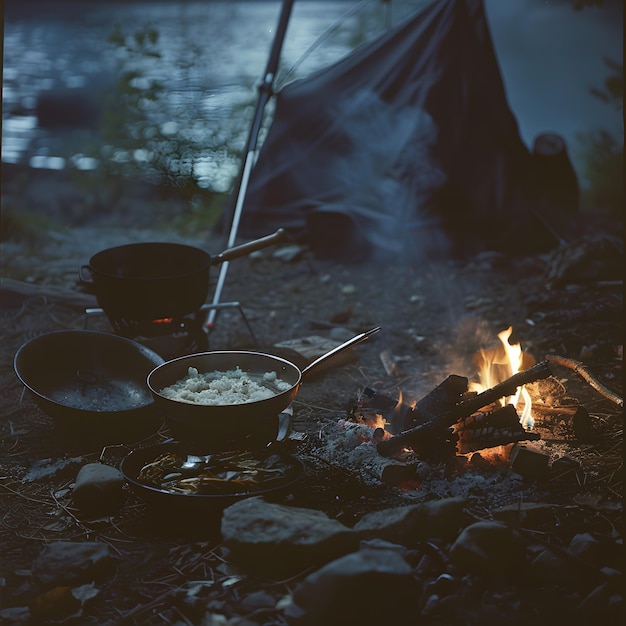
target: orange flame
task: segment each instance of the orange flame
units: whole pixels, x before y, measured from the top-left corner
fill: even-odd
[[[480,350],[475,358],[475,363],[478,368],[480,383],[473,383],[471,389],[479,392],[492,387],[519,372],[522,368],[525,354],[522,350],[520,343],[510,344],[508,340],[512,334],[512,326],[497,334],[504,350]],[[514,405],[518,411],[521,411],[520,422],[524,428],[528,430],[532,429],[534,423],[531,413],[532,403],[530,395],[523,386],[518,388],[516,393],[508,398],[508,403]]]

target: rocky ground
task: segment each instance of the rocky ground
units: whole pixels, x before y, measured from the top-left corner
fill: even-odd
[[[94,296],[77,285],[77,269],[96,252],[120,243],[168,239],[221,252],[221,240],[209,233],[181,236],[140,226],[83,223],[34,240],[3,240],[1,409],[0,436],[0,607],[3,623],[150,624],[269,624],[346,623],[346,614],[363,624],[386,615],[426,624],[485,624],[499,621],[588,623],[592,617],[608,625],[623,621],[622,509],[623,489],[622,347],[623,343],[622,252],[615,228],[589,220],[577,238],[547,254],[517,257],[486,253],[461,260],[424,260],[421,264],[374,262],[344,265],[312,258],[305,249],[282,245],[230,263],[221,301],[240,303],[253,335],[237,307],[220,312],[208,340],[211,350],[254,349],[284,355],[303,368],[308,358],[283,343],[315,336],[337,341],[379,325],[381,332],[352,350],[349,358],[304,381],[295,399],[291,437],[277,449],[302,461],[305,473],[295,484],[267,499],[267,505],[289,507],[289,513],[261,507],[238,517],[233,510],[220,530],[221,506],[197,510],[155,510],[124,485],[117,508],[95,518],[82,514],[73,497],[78,470],[98,461],[116,468],[130,449],[164,441],[171,435],[165,422],[144,437],[119,446],[114,432],[105,443],[76,438],[40,409],[15,376],[12,359],[19,347],[35,335],[63,329],[112,331],[105,315],[86,317],[84,309],[97,306]],[[411,480],[388,485],[328,454],[328,441],[341,421],[349,417],[366,386],[407,403],[420,399],[451,374],[476,379],[473,357],[478,349],[498,346],[497,334],[510,326],[524,351],[540,362],[548,356],[569,359],[551,364],[551,378],[531,386],[538,440],[521,445],[549,463],[543,473],[510,466],[511,446],[442,464],[423,459]],[[307,535],[309,553],[295,537],[299,528],[334,526],[329,532],[336,551],[324,552],[329,539]],[[279,540],[251,530],[246,518],[266,527],[287,526]],[[276,573],[274,565],[300,554],[286,571]],[[374,542],[383,555],[360,549],[361,541]],[[63,541],[97,552],[74,554]],[[94,565],[76,574],[74,560]],[[410,510],[420,511],[399,522],[395,516]],[[367,516],[388,509],[395,509],[377,520]],[[323,560],[311,560],[310,545]],[[312,509],[324,519],[308,519]]]

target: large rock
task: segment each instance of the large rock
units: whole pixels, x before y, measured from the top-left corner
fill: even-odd
[[[224,543],[230,550],[233,558],[246,568],[266,573],[280,574],[301,571],[311,566],[322,564],[356,550],[358,546],[357,534],[337,521],[331,519],[320,511],[268,503],[258,497],[243,500],[225,509],[221,520],[221,532]]]
[[[295,607],[290,607],[289,611],[300,626],[342,626],[353,624],[377,626],[388,622],[401,623],[409,618],[409,623],[415,623],[414,618],[418,614],[416,601],[419,597],[419,590],[412,576],[412,569],[396,550],[364,549],[332,561],[307,577],[296,590],[294,594]]]
[[[80,542],[60,541],[49,544],[39,555],[33,564],[33,571],[37,579],[47,586],[59,586],[74,585],[91,582],[95,579],[110,572],[118,560],[108,545],[97,542]]]
[[[387,509],[367,514],[354,526],[354,531],[358,533],[360,538],[364,540],[376,538],[407,546],[414,545],[417,541],[438,538],[446,539],[455,537],[462,524],[462,513],[465,502],[463,498],[454,497],[435,501]]]
[[[499,522],[483,521],[469,525],[463,530],[450,548],[449,556],[452,563],[462,569],[477,574],[495,574],[508,572],[516,570],[524,564],[526,551],[524,540],[520,534],[505,524]]]

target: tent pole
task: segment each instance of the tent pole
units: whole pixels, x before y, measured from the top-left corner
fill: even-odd
[[[228,248],[233,247],[236,241],[242,209],[252,168],[256,159],[258,138],[262,123],[265,107],[273,92],[273,85],[292,8],[295,0],[283,0],[281,11],[275,36],[262,80],[258,87],[258,99],[252,123],[250,128],[238,179],[237,193],[227,245]],[[215,305],[219,304],[227,273],[229,262],[225,261],[221,264],[212,304]],[[204,329],[207,334],[213,330],[218,312],[217,307],[210,310],[204,325]]]

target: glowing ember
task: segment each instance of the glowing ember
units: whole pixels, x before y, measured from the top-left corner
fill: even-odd
[[[379,429],[379,428],[384,430],[387,423],[386,419],[379,413],[375,411],[361,411],[360,415],[358,416],[357,423],[363,424],[369,428],[374,429]]]
[[[470,390],[480,392],[488,389],[514,375],[526,366],[528,361],[534,359],[522,351],[520,343],[510,345],[509,340],[512,334],[512,326],[498,334],[503,349],[480,350],[474,360],[477,367],[480,383],[470,383]],[[502,405],[506,402],[514,405],[520,414],[520,422],[525,429],[531,430],[534,423],[531,413],[532,403],[529,392],[523,387],[519,387],[515,395],[502,400]]]

